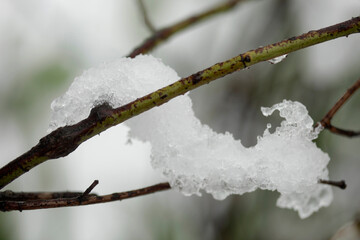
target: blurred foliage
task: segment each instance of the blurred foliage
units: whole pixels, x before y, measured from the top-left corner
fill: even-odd
[[[69,75],[71,74],[71,70],[60,61],[49,61],[38,69],[35,69],[26,76],[20,75],[22,79],[17,79],[5,97],[4,95],[3,100],[0,105],[1,111],[6,113],[15,120],[18,121],[18,125],[22,126],[22,130],[26,132],[29,130],[29,126],[34,126],[39,119],[38,116],[42,116],[45,109],[49,109],[53,96],[54,95],[59,93],[64,87],[69,80]]]

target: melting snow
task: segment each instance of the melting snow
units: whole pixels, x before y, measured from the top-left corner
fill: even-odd
[[[320,129],[313,130],[313,122],[306,109],[301,103],[286,100],[269,108],[260,109],[266,117],[277,110],[284,119],[274,133],[269,133],[270,123],[265,130],[263,136],[258,137],[258,142],[254,147],[246,148],[229,133],[217,133],[207,126],[202,124],[194,115],[191,99],[186,95],[178,97],[163,105],[153,109],[125,122],[131,128],[130,137],[150,142],[152,147],[152,166],[161,172],[174,188],[186,195],[201,195],[201,190],[210,193],[217,199],[221,200],[232,194],[242,194],[260,189],[275,190],[281,193],[276,205],[285,208],[291,208],[297,211],[301,218],[306,218],[321,207],[328,206],[332,200],[332,192],[329,186],[318,184],[318,179],[328,179],[327,165],[329,161],[328,155],[320,150],[312,140],[316,138]],[[87,70],[81,76],[76,78],[66,93],[52,103],[52,117],[49,130],[53,130],[61,126],[73,124],[87,117],[94,105],[106,101],[114,107],[118,107],[169,84],[179,79],[177,73],[158,59],[151,56],[140,55],[133,59],[123,58],[111,63],[105,63],[98,67]]]
[[[268,60],[268,62],[272,64],[276,64],[282,62],[287,56],[287,54],[283,55],[278,57],[276,57],[272,59]]]

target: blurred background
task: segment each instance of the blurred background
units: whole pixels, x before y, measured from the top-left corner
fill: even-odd
[[[334,201],[330,206],[301,221],[296,212],[275,207],[278,192],[258,191],[240,196],[232,196],[223,201],[216,201],[209,195],[186,197],[175,191],[168,191],[125,201],[91,206],[19,212],[0,213],[0,239],[238,239],[330,239],[343,224],[350,228],[360,209],[360,138],[350,139],[323,131],[317,141],[318,146],[330,155],[330,178],[334,180],[345,179],[348,185],[346,190],[334,189]],[[137,0],[82,0],[74,1],[52,0],[1,0],[0,5],[0,164],[4,165],[32,147],[46,134],[50,117],[50,105],[53,99],[63,94],[76,76],[80,75],[85,69],[125,56],[152,34],[145,25]],[[264,119],[260,111],[260,106],[270,106],[285,99],[300,101],[306,106],[315,121],[320,120],[340,97],[360,76],[359,64],[360,58],[359,35],[352,35],[292,53],[280,64],[262,63],[209,84],[190,93],[197,116],[217,132],[230,132],[246,146],[255,145],[257,136],[263,133],[267,122],[279,125],[279,118]],[[339,1],[335,0],[319,0],[310,2],[299,0],[248,0],[229,12],[219,15],[174,36],[151,53],[185,77],[217,62],[225,60],[246,51],[349,19],[359,14],[360,4],[358,0]],[[15,191],[83,191],[97,178],[100,182],[93,192],[104,194],[134,189],[165,181],[151,168],[149,159],[150,145],[139,142],[126,143],[127,128],[120,125],[84,143],[66,158],[45,162],[6,187]],[[164,27],[218,4],[220,0],[177,1],[173,0],[144,0],[150,20],[156,28]],[[337,115],[333,121],[334,125],[354,130],[360,130],[360,94],[356,94]],[[353,227],[354,240],[360,238]]]

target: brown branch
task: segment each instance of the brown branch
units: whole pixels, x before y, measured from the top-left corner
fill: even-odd
[[[5,190],[7,191],[0,192],[0,202],[5,201],[21,201],[36,200],[40,200],[66,198],[77,198],[83,194],[83,192],[67,192],[69,191],[63,192],[14,192],[10,190]]]
[[[321,179],[320,178],[319,183],[324,184],[330,185],[336,187],[340,188],[341,189],[346,189],[347,186],[345,181],[343,180],[339,181],[325,180]]]
[[[185,29],[211,17],[219,13],[228,11],[233,8],[239,3],[244,0],[229,0],[215,7],[204,12],[187,18],[173,25],[164,28],[154,32],[154,34],[143,42],[140,46],[133,50],[128,56],[132,58],[139,54],[143,54],[149,52],[161,43],[165,41],[176,33],[177,33]],[[146,19],[144,13],[143,14],[146,22]],[[149,27],[151,24],[146,23]],[[142,2],[141,0],[138,2]]]
[[[345,93],[336,103],[319,123],[326,129],[336,134],[337,134],[349,137],[360,136],[360,131],[345,130],[334,126],[331,123],[331,121],[334,116],[338,111],[345,103],[360,87],[360,79],[358,79]]]
[[[27,210],[43,209],[65,207],[76,206],[80,206],[119,201],[130,198],[146,195],[157,192],[166,190],[171,189],[169,183],[162,183],[143,188],[125,192],[114,193],[106,195],[84,194],[78,192],[69,194],[70,198],[62,194],[54,193],[17,193],[11,192],[12,197],[6,197],[10,191],[7,191],[0,193],[0,211],[11,211],[16,210],[20,211]],[[49,197],[50,196],[62,195],[61,197],[49,198],[42,198],[44,195]],[[25,196],[32,196],[32,198],[21,199]],[[95,182],[91,185],[93,186]]]
[[[83,198],[84,196],[88,196],[90,193],[99,182],[100,181],[96,180],[83,192],[68,192],[70,191],[62,192],[14,192],[10,190],[4,191],[5,192],[0,192],[0,202],[3,201],[19,201],[40,200],[49,200],[65,198]],[[95,196],[95,194],[90,194],[92,195]]]
[[[138,0],[138,4],[141,12],[143,16],[144,22],[145,24],[152,33],[155,33],[156,31],[155,27],[154,27],[149,18],[147,13],[145,5],[143,1],[144,0]]]
[[[14,192],[8,190],[0,193],[0,211],[4,212],[18,210],[18,211],[29,210],[44,209],[66,207],[90,205],[124,200],[125,199],[141,196],[171,189],[170,184],[166,182],[135,190],[105,195],[89,194],[94,187],[99,183],[96,179],[93,183],[84,193],[80,192],[30,192],[26,193],[22,192],[18,193]],[[344,180],[338,181],[324,180],[320,179],[319,184],[325,184],[344,189],[346,188],[346,184]]]

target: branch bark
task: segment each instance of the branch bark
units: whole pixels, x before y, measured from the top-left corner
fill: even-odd
[[[119,124],[156,106],[159,106],[180,95],[224,76],[253,65],[280,56],[323,42],[360,32],[360,16],[350,20],[325,28],[313,31],[253,50],[248,51],[226,61],[218,63],[208,68],[198,72],[190,76],[183,78],[172,84],[140,98],[121,107],[113,109],[106,103],[92,109],[90,113],[89,117],[74,125],[59,128],[41,139],[38,144],[29,151],[15,159],[0,169],[0,189],[7,185],[15,179],[36,166],[50,159],[54,159],[65,156],[75,150],[81,143],[113,126]]]
[[[18,210],[18,211],[29,210],[44,209],[77,206],[90,205],[124,200],[125,199],[141,196],[172,189],[171,188],[170,184],[166,182],[131,191],[109,194],[100,196],[96,194],[89,194],[98,183],[96,179],[83,193],[81,192],[22,192],[18,193],[8,190],[0,193],[0,211],[4,212]],[[344,180],[338,181],[324,180],[320,179],[318,184],[325,184],[342,189],[346,189],[346,184]]]
[[[38,193],[15,193],[11,191],[6,191],[0,194],[0,211],[6,212],[16,210],[20,211],[27,210],[43,209],[65,207],[90,205],[94,204],[111,202],[116,201],[120,201],[126,199],[150,194],[156,192],[163,191],[171,188],[168,183],[161,183],[143,188],[125,192],[114,193],[106,195],[100,195],[84,193],[79,192],[75,193]],[[93,186],[93,183],[89,188]],[[24,197],[28,197],[27,199]]]

